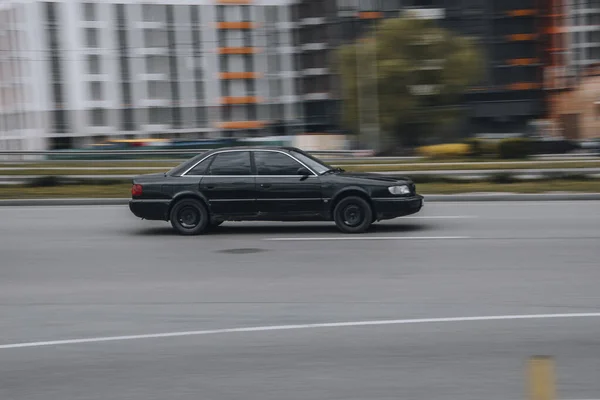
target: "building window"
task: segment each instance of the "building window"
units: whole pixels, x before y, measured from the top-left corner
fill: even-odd
[[[148,109],[149,115],[149,123],[152,125],[171,125],[172,120],[171,115],[171,111],[169,108],[159,107],[152,107]]]
[[[122,120],[122,126],[123,130],[128,131],[134,130],[135,128],[134,115],[134,110],[130,108],[124,108],[126,109],[122,109],[122,114],[121,112]]]
[[[87,56],[88,66],[88,73],[92,75],[102,74],[101,73],[100,57],[97,55],[89,55]]]
[[[217,18],[217,22],[224,22],[225,20],[225,6],[223,5],[218,5],[216,10]]]
[[[196,100],[199,102],[203,101],[204,97],[204,86],[202,81],[196,81],[195,84],[195,92]]]
[[[87,21],[96,21],[97,19],[97,4],[95,3],[83,3],[83,12],[84,20]]]
[[[93,126],[97,127],[106,126],[106,119],[105,110],[100,108],[96,108],[98,109],[92,109],[89,111],[90,119],[90,125]]]
[[[267,6],[265,10],[266,22],[266,23],[270,25],[275,24],[278,20],[277,13],[278,9],[277,6]]]
[[[149,22],[166,22],[166,6],[159,4],[143,4],[142,7],[143,20]]]
[[[103,93],[102,82],[94,81],[95,82],[90,82],[89,87],[91,100],[98,101],[103,100]]]
[[[170,99],[170,86],[169,82],[165,81],[148,81],[148,99]]]
[[[148,73],[160,73],[165,74],[169,73],[169,61],[167,56],[155,55],[150,55],[146,57],[146,69]]]
[[[231,22],[239,22],[244,21],[244,15],[247,13],[243,10],[249,6],[241,5],[231,5],[224,8],[224,21]]]
[[[163,48],[168,46],[168,40],[167,31],[163,29],[144,29],[144,43],[147,48]]]
[[[98,48],[99,46],[99,30],[95,28],[86,28],[85,31],[86,39],[86,43],[88,48]]]
[[[380,5],[378,0],[361,0],[359,1],[360,5],[360,10],[363,11],[377,11],[381,9]],[[425,0],[421,2],[424,3],[429,3],[430,1]],[[422,6],[427,5],[432,5],[430,4],[421,4]]]

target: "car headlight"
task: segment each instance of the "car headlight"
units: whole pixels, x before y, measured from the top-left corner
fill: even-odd
[[[410,194],[410,190],[408,186],[406,185],[400,185],[398,186],[394,186],[388,187],[388,189],[391,194],[398,195],[403,195]]]

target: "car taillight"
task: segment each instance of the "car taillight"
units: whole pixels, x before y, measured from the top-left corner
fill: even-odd
[[[131,194],[132,192],[132,196],[141,196],[143,192],[143,190],[142,185],[136,184],[135,183],[132,187]]]

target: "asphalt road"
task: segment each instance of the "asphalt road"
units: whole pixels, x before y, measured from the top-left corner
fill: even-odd
[[[139,221],[124,207],[0,207],[0,400],[138,399],[350,400],[391,399],[515,400],[525,398],[524,366],[529,356],[541,354],[556,357],[560,399],[600,399],[600,202],[427,203],[423,212],[413,217],[377,224],[367,235],[341,235],[328,223],[295,224],[227,223],[212,235],[191,238],[174,235],[167,223]],[[142,335],[208,330],[178,336],[146,337]],[[334,326],[313,325],[339,322],[350,324]],[[87,343],[67,341],[96,337]],[[223,329],[257,327],[234,332]],[[58,340],[66,343],[35,343]]]

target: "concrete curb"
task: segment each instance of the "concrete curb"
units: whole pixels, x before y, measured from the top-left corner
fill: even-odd
[[[571,201],[600,200],[600,193],[553,193],[531,194],[499,193],[469,193],[465,194],[437,195],[425,195],[425,202],[462,202],[508,201]],[[0,206],[91,206],[128,205],[129,198],[68,198],[58,199],[18,199],[0,200]]]
[[[119,205],[128,205],[129,199],[127,198],[58,198],[54,199],[16,199],[0,200],[0,207],[3,206],[96,206]]]
[[[600,193],[547,193],[531,194],[509,193],[467,193],[463,194],[439,195],[425,195],[425,202],[473,202],[496,201],[567,201],[600,200]]]

